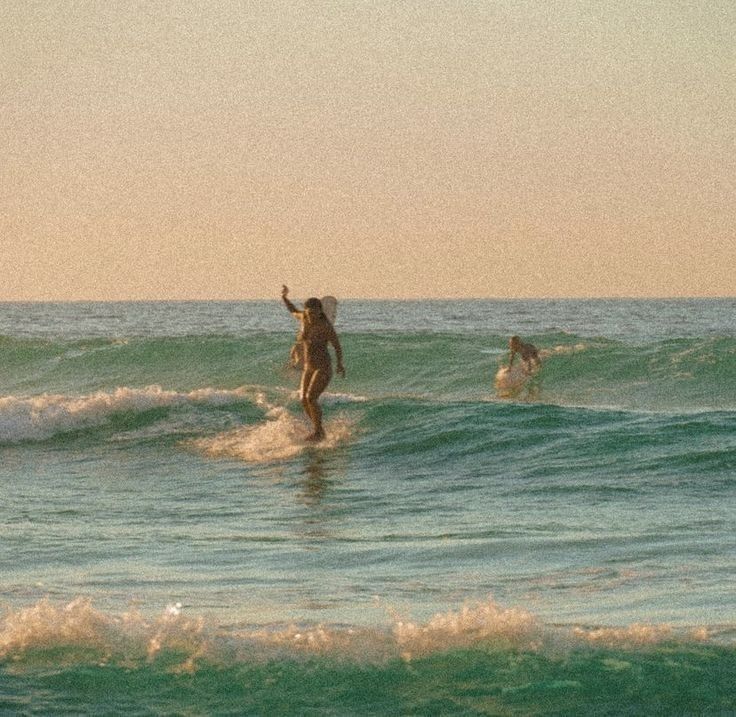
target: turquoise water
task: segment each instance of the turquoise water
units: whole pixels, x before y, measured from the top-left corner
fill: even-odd
[[[638,301],[480,301],[342,302],[336,324],[344,346],[347,379],[334,378],[324,401],[328,441],[317,447],[306,446],[295,373],[284,365],[297,327],[278,301],[229,303],[1,304],[0,314],[0,714],[251,714],[255,715],[468,714],[736,714],[736,537],[736,300]],[[532,389],[503,400],[492,386],[512,333],[539,346],[544,365]]]

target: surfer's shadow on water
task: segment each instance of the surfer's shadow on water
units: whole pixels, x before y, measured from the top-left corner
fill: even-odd
[[[248,476],[266,482],[273,486],[277,486],[296,499],[299,504],[317,508],[329,494],[331,488],[339,484],[348,474],[348,464],[345,456],[332,452],[326,452],[309,446],[303,453],[287,462],[272,462],[248,467]]]
[[[331,482],[329,477],[332,470],[330,465],[324,454],[320,452],[314,452],[310,453],[306,453],[303,467],[300,478],[300,496],[304,505],[319,505],[324,498]]]
[[[302,470],[295,485],[294,498],[297,505],[294,519],[290,524],[293,535],[307,550],[317,550],[324,540],[333,540],[340,535],[347,509],[340,496],[340,488],[347,476],[347,468],[342,460],[315,453],[311,455],[305,454]]]
[[[350,467],[349,453],[343,450],[336,450],[324,451],[317,448],[309,449],[303,454],[298,481],[301,491],[300,495],[304,503],[308,505],[317,505],[329,494],[331,489],[341,487],[348,478]]]

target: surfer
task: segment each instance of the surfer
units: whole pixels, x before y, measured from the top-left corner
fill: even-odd
[[[300,392],[302,404],[307,417],[312,421],[314,430],[305,440],[316,441],[324,440],[325,434],[322,424],[322,411],[318,399],[330,382],[332,375],[331,360],[327,344],[332,343],[337,359],[337,373],[344,377],[345,373],[340,342],[332,325],[324,313],[321,301],[315,297],[307,299],[301,312],[288,298],[288,287],[284,285],[282,289],[282,299],[290,313],[302,323],[299,338],[300,351],[303,360]]]
[[[509,358],[509,369],[513,364],[514,359],[517,353],[519,354],[523,363],[525,372],[530,374],[541,366],[541,360],[537,349],[533,344],[522,342],[519,336],[512,336],[509,342],[510,353]]]

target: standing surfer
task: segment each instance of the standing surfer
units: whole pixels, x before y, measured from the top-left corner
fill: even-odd
[[[513,364],[514,359],[517,352],[520,356],[526,373],[531,374],[533,370],[541,366],[541,360],[539,356],[537,348],[533,344],[522,342],[519,336],[512,336],[509,342],[510,353],[509,358],[509,369]]]
[[[513,398],[518,396],[524,387],[529,398],[534,398],[538,395],[540,388],[538,370],[542,364],[537,348],[532,344],[522,342],[519,336],[512,336],[509,342],[510,353],[508,366],[501,366],[496,373],[494,383],[497,394],[504,398]],[[514,360],[518,352],[521,361],[514,365]]]
[[[322,410],[318,400],[332,378],[331,358],[328,349],[328,343],[332,344],[335,351],[337,362],[337,373],[344,377],[345,373],[340,342],[332,325],[324,313],[321,301],[314,297],[307,299],[301,312],[288,298],[288,287],[284,285],[282,289],[282,298],[289,312],[301,322],[299,341],[303,361],[300,391],[302,404],[305,412],[313,424],[314,430],[305,440],[316,441],[324,440],[325,434],[322,424]]]

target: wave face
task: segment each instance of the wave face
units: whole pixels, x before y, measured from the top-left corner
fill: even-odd
[[[246,384],[275,388],[296,385],[299,376],[286,367],[291,334],[256,333],[247,337],[206,336],[59,341],[0,338],[0,351],[4,364],[2,387],[5,395],[32,395],[39,392],[85,392],[152,385],[178,390],[191,390],[204,387],[233,388]],[[534,401],[561,405],[651,410],[688,410],[733,409],[736,401],[736,337],[712,337],[669,339],[643,344],[630,344],[615,340],[549,332],[528,337],[541,349],[543,364]],[[347,333],[341,339],[350,363],[349,391],[376,399],[399,396],[441,400],[494,398],[493,378],[499,365],[507,359],[506,336],[484,334],[469,336],[444,333],[379,334]],[[336,380],[331,387],[337,391],[344,386]]]
[[[278,302],[151,304],[0,305],[0,712],[12,714],[728,714],[734,711],[734,518],[736,507],[736,300],[715,301],[341,302],[336,322],[346,356],[347,378],[334,377],[323,399],[327,441],[311,445],[298,394],[299,375],[286,365],[296,326]],[[506,361],[512,333],[539,347],[542,370],[510,395],[497,395],[493,378]]]

